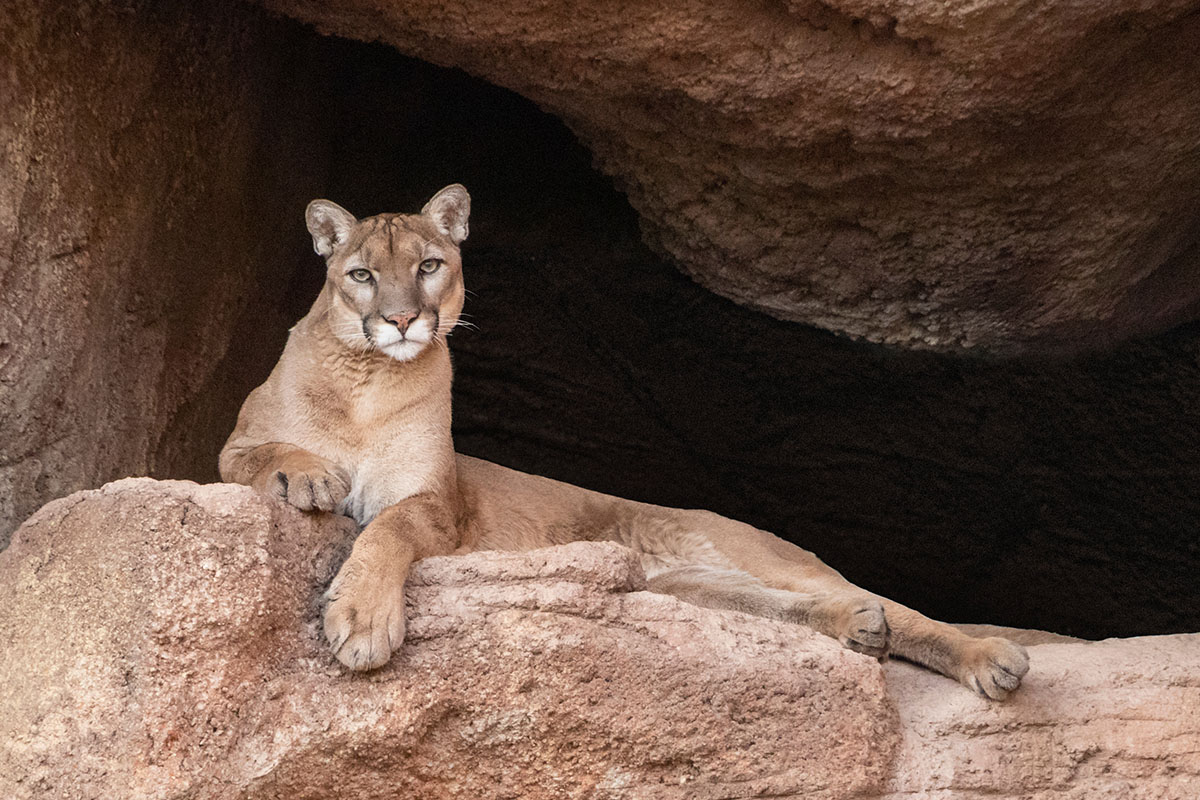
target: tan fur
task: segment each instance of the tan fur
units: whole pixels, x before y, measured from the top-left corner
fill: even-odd
[[[986,697],[1001,700],[1017,687],[1029,664],[1022,647],[999,637],[978,639],[851,585],[813,555],[770,534],[705,511],[670,509],[616,498],[453,453],[450,431],[451,365],[445,338],[461,314],[463,290],[458,246],[466,236],[470,197],[456,184],[438,193],[418,216],[385,215],[358,221],[328,200],[311,203],[307,217],[317,251],[327,257],[327,282],[311,311],[297,324],[271,377],[248,397],[219,461],[222,477],[284,498],[301,509],[346,512],[365,526],[328,592],[324,630],[337,657],[354,670],[383,665],[404,637],[404,584],[411,562],[427,556],[488,549],[521,550],[581,540],[612,540],[640,551],[651,588],[703,606],[734,610],[809,625],[857,651],[881,658],[890,652],[953,677]],[[438,318],[432,339],[420,347],[405,342],[382,346],[392,332],[386,318],[405,319],[419,311],[417,319]],[[418,267],[431,251],[442,260],[436,285]],[[370,292],[348,274],[355,269],[370,269],[376,278]]]

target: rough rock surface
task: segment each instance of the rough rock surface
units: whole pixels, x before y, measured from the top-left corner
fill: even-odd
[[[759,310],[881,342],[946,349],[1086,346],[1160,329],[1194,315],[1200,307],[1200,218],[1200,59],[1200,3],[1196,0],[1118,0],[1106,3],[912,0],[794,0],[763,3],[729,0],[661,4],[597,2],[579,6],[518,0],[410,2],[390,0],[262,0],[264,5],[341,35],[387,43],[427,61],[456,66],[525,95],[565,120],[627,192],[651,241],[706,287]]]
[[[2,797],[515,797],[619,796],[632,786],[658,797],[725,797],[745,793],[826,797],[879,790],[896,742],[895,715],[876,664],[802,628],[704,611],[646,591],[636,558],[616,546],[586,545],[527,554],[430,560],[413,574],[409,642],[390,666],[368,677],[345,674],[320,641],[317,599],[352,532],[344,520],[306,517],[236,486],[122,481],[50,504],[21,529],[0,562],[4,598],[0,639],[20,643],[0,655]]]
[[[1082,644],[1040,644],[1031,648],[1032,670],[1012,704],[986,706],[971,695],[947,692],[937,676],[898,661],[887,665],[888,686],[899,711],[903,738],[886,799],[919,798],[978,800],[997,798],[1043,798],[1050,800],[1186,800],[1200,796],[1200,634],[1112,640]]]
[[[223,401],[205,386],[235,341],[264,341],[268,367],[294,315],[259,309],[260,331],[239,327],[243,310],[294,267],[291,244],[307,236],[296,224],[323,174],[322,160],[303,148],[323,123],[304,105],[320,67],[303,59],[305,37],[253,9],[93,0],[72,4],[14,0],[0,5],[0,340],[0,531],[9,532],[47,500],[127,474],[183,470],[190,456],[177,442],[207,428],[224,437],[229,427],[208,423]],[[279,228],[296,236],[262,234]]]
[[[487,554],[427,560],[414,571],[409,598],[409,640],[389,666],[369,676],[347,675],[319,642],[319,596],[354,532],[344,518],[307,516],[236,486],[128,479],[51,503],[25,524],[0,559],[0,677],[0,795],[7,797],[253,798],[394,797],[554,797],[722,798],[745,797],[1195,797],[1200,771],[1200,642],[1189,636],[1035,647],[1028,684],[1010,705],[994,706],[940,677],[895,665],[886,669],[802,628],[698,608],[645,592],[636,559],[614,545],[582,544],[521,554]]]

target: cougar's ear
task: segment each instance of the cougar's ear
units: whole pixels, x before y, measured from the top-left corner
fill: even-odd
[[[421,213],[431,218],[442,233],[448,235],[457,246],[468,237],[468,219],[470,211],[470,197],[465,187],[459,184],[452,184],[439,191],[426,203]]]
[[[314,249],[318,254],[327,257],[332,253],[337,245],[345,242],[357,221],[353,215],[333,202],[321,198],[308,203],[305,216],[307,227],[313,238]]]

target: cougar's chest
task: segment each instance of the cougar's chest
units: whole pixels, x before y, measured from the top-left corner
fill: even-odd
[[[344,454],[342,461],[351,477],[351,490],[342,511],[365,525],[385,508],[414,495],[437,489],[452,457],[452,445],[448,404],[439,403],[437,397],[414,397],[403,392],[389,392],[385,385],[355,396],[347,409],[349,428],[354,434],[344,438],[341,444]]]
[[[358,353],[334,345],[320,349],[323,340],[311,344],[315,355],[296,361],[296,373],[290,383],[295,389],[286,406],[297,414],[285,424],[290,428],[284,441],[294,442],[340,465],[350,478],[351,491],[339,510],[365,525],[386,507],[422,492],[437,491],[452,479],[454,467],[450,422],[451,364],[444,348],[430,350],[428,354],[410,362],[397,362],[376,353]]]

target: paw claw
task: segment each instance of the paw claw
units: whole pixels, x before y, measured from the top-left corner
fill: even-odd
[[[335,632],[336,639],[330,641],[330,645],[332,652],[336,654],[341,649],[349,635],[348,627],[346,630]]]

